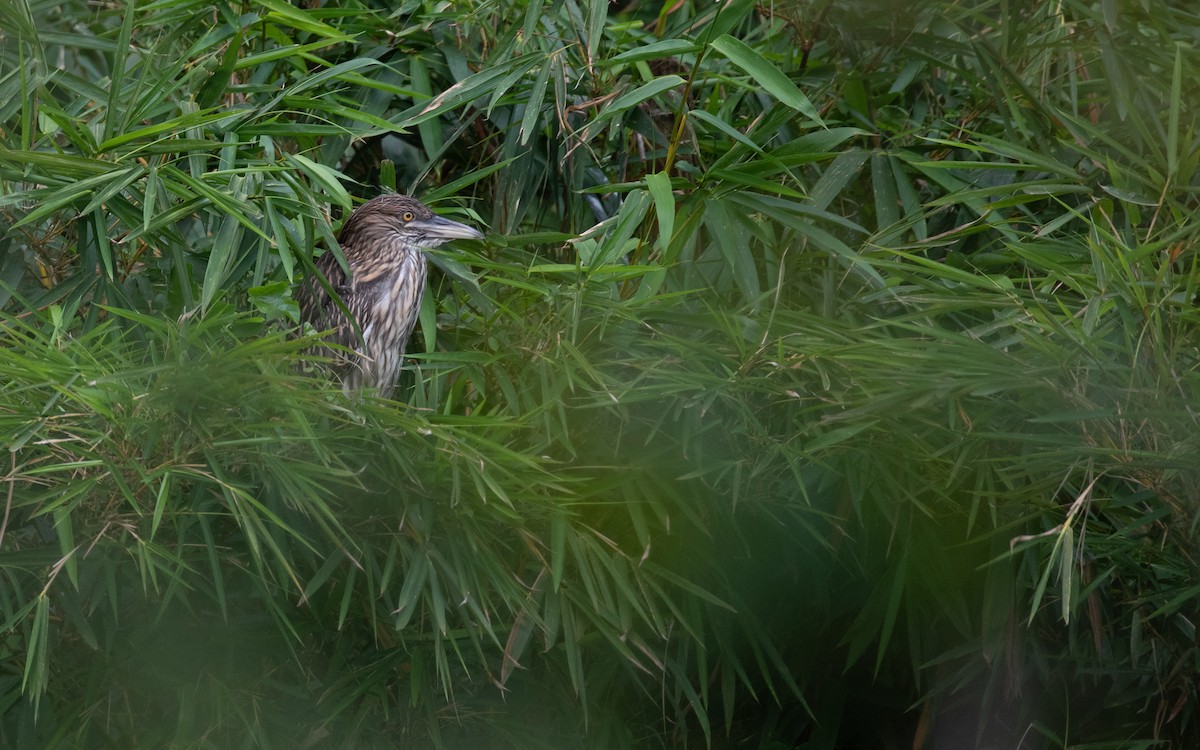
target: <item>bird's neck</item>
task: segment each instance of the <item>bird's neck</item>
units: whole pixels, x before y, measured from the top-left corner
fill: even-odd
[[[407,241],[390,228],[368,227],[338,240],[353,271],[353,281],[357,284],[370,283],[397,273],[404,268],[423,271],[426,264],[425,258],[419,247]]]

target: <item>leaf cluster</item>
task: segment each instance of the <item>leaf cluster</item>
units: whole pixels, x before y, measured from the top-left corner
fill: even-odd
[[[0,745],[19,747],[568,747],[1189,747],[1196,744],[1200,341],[1197,235],[1196,15],[1180,3],[838,2],[612,4],[605,2],[201,3],[179,0],[103,5],[0,1],[0,435],[9,454],[0,493]],[[291,285],[334,247],[339,216],[378,189],[400,189],[490,230],[487,245],[440,248],[402,388],[407,404],[348,398],[313,375],[313,332],[296,331]]]

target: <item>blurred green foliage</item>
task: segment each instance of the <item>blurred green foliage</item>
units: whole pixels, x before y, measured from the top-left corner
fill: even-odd
[[[782,3],[432,2],[0,2],[0,435],[8,452],[0,494],[0,745],[17,748],[712,747],[805,748],[1192,748],[1199,741],[1200,283],[1196,231],[1200,17],[1184,2],[802,0]],[[330,246],[353,199],[396,188],[489,229],[488,242],[440,248],[399,402],[346,401],[336,384],[302,374],[314,333],[296,332],[292,286]]]

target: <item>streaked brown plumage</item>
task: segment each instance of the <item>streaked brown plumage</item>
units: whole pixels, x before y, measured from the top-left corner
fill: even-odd
[[[455,239],[481,239],[483,235],[471,227],[438,216],[420,202],[401,194],[384,194],[368,201],[350,214],[337,239],[351,271],[349,279],[333,254],[328,252],[316,261],[316,265],[357,323],[357,329],[317,279],[309,279],[300,287],[299,297],[302,319],[321,331],[332,329],[328,341],[358,353],[353,359],[341,352],[326,352],[339,361],[345,391],[371,388],[380,396],[389,398],[394,389],[406,344],[416,322],[425,285],[427,263],[422,251]]]

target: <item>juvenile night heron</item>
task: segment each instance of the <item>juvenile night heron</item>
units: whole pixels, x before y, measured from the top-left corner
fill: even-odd
[[[301,286],[299,296],[302,319],[320,331],[333,329],[328,341],[356,352],[353,358],[335,351],[325,352],[338,361],[346,392],[369,388],[385,399],[393,393],[406,344],[416,323],[425,286],[427,264],[423,252],[455,239],[481,239],[483,235],[471,227],[436,215],[416,199],[400,194],[384,194],[367,201],[348,217],[337,240],[351,270],[348,278],[333,253],[325,253],[315,264],[353,318],[353,323],[319,280],[310,278]]]

